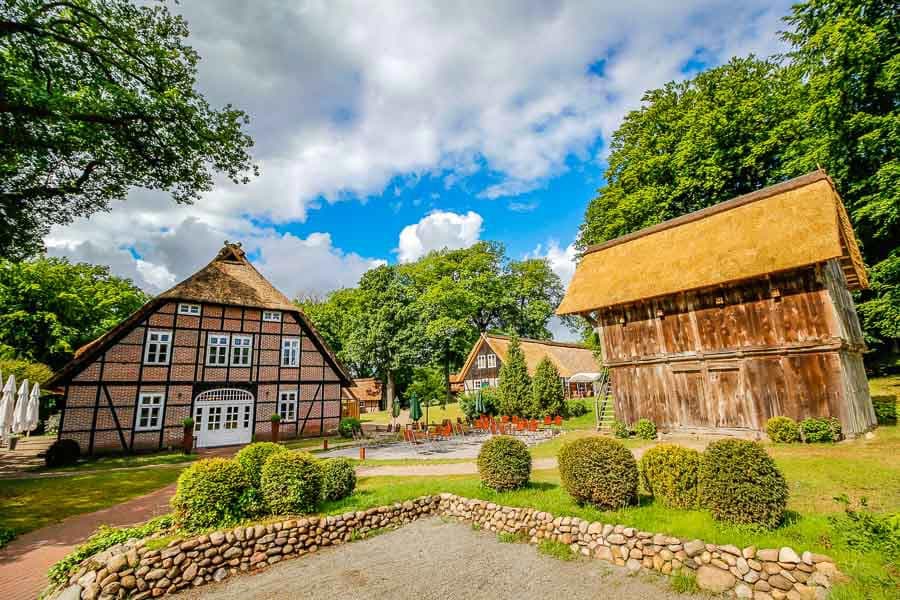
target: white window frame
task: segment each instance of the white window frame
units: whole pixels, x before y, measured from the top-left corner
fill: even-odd
[[[479,354],[476,359],[477,363],[477,367],[478,369],[482,369],[486,368],[486,356],[482,354]]]
[[[262,311],[262,320],[266,322],[282,322],[282,313],[278,311]]]
[[[281,359],[280,363],[281,367],[298,367],[300,360],[300,338],[296,337],[289,338],[282,338],[281,353]]]
[[[227,367],[229,363],[230,338],[228,334],[212,333],[207,333],[206,347],[205,366],[216,367]],[[224,354],[218,350],[224,348]],[[212,349],[216,349],[215,353]],[[216,360],[211,360],[215,357]]]
[[[277,412],[281,416],[281,420],[285,422],[297,422],[298,394],[297,390],[281,390],[279,394],[278,408]]]
[[[168,365],[171,358],[172,342],[172,330],[154,330],[147,331],[147,339],[145,344],[144,359],[144,364],[153,365]],[[164,359],[160,361],[161,349],[165,347]],[[164,335],[166,339],[159,339]],[[152,354],[153,360],[150,359]]]
[[[178,314],[194,316],[201,316],[201,304],[183,303],[178,303]]]
[[[146,392],[139,395],[135,428],[135,432],[150,431],[159,431],[162,427],[163,418],[165,406],[165,394],[161,392]],[[141,422],[144,417],[145,411],[147,412],[146,421],[147,419],[147,425],[141,425]]]
[[[496,368],[497,365],[496,360],[497,358],[495,354],[488,354],[490,355],[486,355],[486,360],[488,369],[489,368]]]
[[[252,351],[253,339],[251,335],[232,335],[231,340],[231,348],[230,365],[233,367],[249,367],[252,363]]]

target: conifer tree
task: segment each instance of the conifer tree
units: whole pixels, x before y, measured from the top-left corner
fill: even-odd
[[[557,367],[545,356],[537,365],[532,383],[532,417],[565,415],[565,408],[564,391]]]
[[[503,415],[527,416],[530,411],[530,406],[532,397],[531,390],[531,383],[524,357],[518,337],[514,335],[510,340],[507,356],[500,370],[498,387],[500,398],[500,410]]]

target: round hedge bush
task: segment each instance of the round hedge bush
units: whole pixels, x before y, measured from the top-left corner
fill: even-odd
[[[171,502],[177,520],[182,527],[190,531],[211,527],[233,524],[243,518],[240,506],[241,496],[249,486],[244,470],[236,461],[220,458],[211,458],[197,461],[183,471],[178,480],[176,493]]]
[[[820,418],[808,418],[801,421],[800,426],[803,440],[807,443],[826,443],[839,441],[841,434],[841,428],[840,421],[835,418],[830,418],[822,417]]]
[[[483,444],[480,450],[477,461],[478,469],[482,484],[497,491],[506,491],[521,487],[528,482],[531,470],[531,456],[525,443],[518,439],[508,436],[493,436]]]
[[[250,485],[256,488],[260,487],[261,473],[263,465],[270,456],[277,453],[289,452],[289,450],[279,444],[271,442],[258,442],[246,446],[239,451],[235,456],[235,460],[244,470]]]
[[[627,424],[622,421],[618,420],[613,420],[611,425],[611,429],[613,433],[616,438],[625,439],[629,438],[630,432]]]
[[[642,439],[649,440],[655,439],[657,435],[657,430],[655,424],[648,419],[642,418],[637,421],[634,428],[636,436]]]
[[[773,529],[782,521],[788,497],[788,487],[784,478],[773,460],[759,443],[745,440],[727,439],[711,443],[702,455],[699,477],[701,503],[710,510],[714,518],[731,523],[759,525]]]
[[[636,502],[638,495],[638,481],[639,477],[637,463],[631,452],[620,443],[608,438],[596,437],[586,437],[565,444],[558,453],[559,471],[564,488],[578,503],[589,503],[605,510],[612,510],[621,508]]]
[[[76,463],[80,455],[80,447],[76,440],[69,439],[61,439],[56,441],[49,447],[45,453],[45,463],[47,467],[58,467],[71,465]]]
[[[325,461],[322,466],[323,474],[322,492],[325,500],[339,500],[348,496],[353,493],[357,481],[354,467],[351,461],[345,458],[336,458]]]
[[[799,425],[793,419],[783,416],[776,416],[769,419],[766,424],[766,432],[771,441],[777,443],[794,443],[799,442],[801,438]]]
[[[668,508],[691,509],[698,507],[698,475],[702,456],[698,451],[673,444],[660,444],[647,450],[640,462],[641,475],[646,490]]]
[[[338,428],[339,435],[344,438],[352,438],[354,431],[361,431],[361,420],[351,417],[341,418]]]
[[[264,463],[261,474],[261,490],[266,503],[273,514],[279,515],[296,514],[303,514],[315,511],[322,494],[323,470],[319,462],[308,453],[300,452],[286,452],[272,454]]]

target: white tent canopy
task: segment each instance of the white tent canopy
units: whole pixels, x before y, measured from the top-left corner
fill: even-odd
[[[572,383],[591,383],[601,381],[603,377],[602,373],[596,372],[582,372],[572,375],[568,380]]]

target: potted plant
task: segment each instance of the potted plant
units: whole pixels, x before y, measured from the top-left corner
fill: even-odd
[[[270,418],[271,422],[272,432],[272,442],[278,443],[279,433],[279,426],[281,418],[280,414],[275,413]]]
[[[16,434],[10,434],[7,439],[8,439],[8,447],[9,451],[13,451],[16,449],[19,436]]]
[[[188,417],[182,420],[183,430],[183,450],[185,454],[190,454],[193,447],[193,432],[195,423],[193,418]]]

